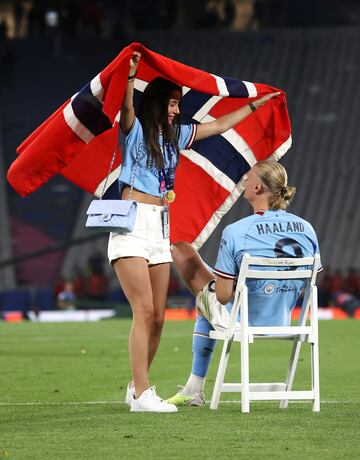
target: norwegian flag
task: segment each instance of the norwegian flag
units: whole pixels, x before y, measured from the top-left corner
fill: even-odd
[[[173,60],[149,50],[139,43],[131,43],[105,69],[55,112],[26,139],[17,149],[19,156],[12,164],[7,175],[9,182],[21,196],[26,196],[34,191],[56,174],[59,173],[83,189],[98,196],[102,193],[115,148],[118,152],[107,182],[108,194],[114,187],[121,168],[121,153],[118,147],[118,125],[121,102],[126,89],[130,58],[135,50],[142,54],[135,82],[135,99],[140,95],[149,81],[158,76],[169,79],[183,87],[182,123],[202,123],[211,121],[268,93],[280,90],[270,86],[213,75]],[[257,161],[270,157],[278,159],[287,151],[291,144],[291,131],[284,91],[279,96],[272,99],[236,126],[223,134],[194,142],[191,149],[181,152],[175,183],[176,201],[170,205],[172,241],[189,241],[198,249],[206,241],[222,217],[231,207],[243,191],[242,177]]]

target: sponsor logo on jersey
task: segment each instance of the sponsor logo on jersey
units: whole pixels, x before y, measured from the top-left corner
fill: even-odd
[[[296,288],[294,287],[282,285],[282,286],[277,287],[276,292],[277,293],[283,293],[292,292],[296,292]]]

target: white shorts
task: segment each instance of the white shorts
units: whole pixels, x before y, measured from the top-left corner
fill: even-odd
[[[217,300],[215,292],[215,280],[211,280],[210,282],[205,285],[196,297],[196,305],[197,313],[204,317],[208,320],[215,330],[220,330],[222,331],[228,327],[230,316],[228,309]]]
[[[122,233],[110,233],[108,248],[108,256],[110,264],[119,258],[126,257],[141,257],[146,259],[150,265],[162,263],[172,262],[172,258],[170,250],[170,241],[167,234],[164,238],[163,217],[164,212],[168,212],[167,206],[161,206],[138,203],[137,214],[134,228],[132,232]]]

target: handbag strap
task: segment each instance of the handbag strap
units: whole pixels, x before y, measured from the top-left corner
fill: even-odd
[[[137,146],[136,154],[135,163],[133,167],[131,177],[130,184],[130,188],[128,200],[131,200],[132,193],[134,186],[135,178],[135,174],[136,168],[140,161],[140,154],[139,149]]]
[[[130,183],[130,189],[129,196],[128,200],[131,200],[131,197],[134,186],[135,178],[135,171],[138,164],[140,160],[140,155],[139,150],[137,147],[135,163],[132,172]],[[105,193],[110,173],[111,173],[112,169],[116,156],[118,145],[116,145],[110,164],[110,165],[106,178],[104,182],[103,188],[99,199],[102,200],[103,197]]]

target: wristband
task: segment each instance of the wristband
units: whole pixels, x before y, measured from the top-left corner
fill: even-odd
[[[132,75],[129,75],[128,77],[128,81],[134,81],[137,74],[137,71],[134,71],[136,72]]]
[[[252,112],[255,112],[257,109],[254,103],[253,102],[249,102],[248,104]]]

